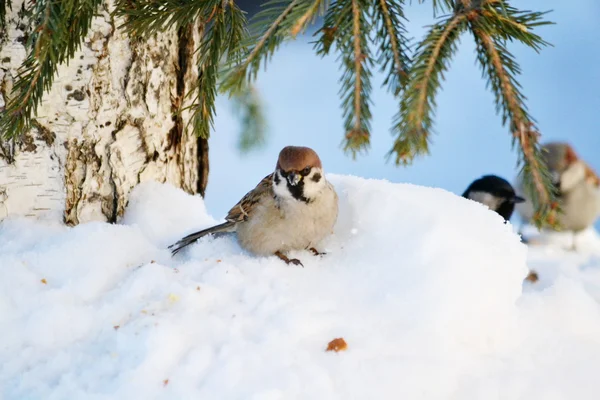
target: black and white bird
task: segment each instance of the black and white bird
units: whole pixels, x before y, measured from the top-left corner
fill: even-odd
[[[276,255],[288,264],[303,265],[298,259],[289,259],[285,254],[292,250],[308,250],[317,255],[321,254],[316,248],[325,237],[332,233],[338,214],[338,196],[334,188],[325,178],[320,158],[314,150],[306,147],[287,146],[281,150],[274,172],[268,175],[252,190],[245,195],[229,212],[224,223],[190,234],[169,247],[174,254],[204,236],[210,234],[231,233],[235,232],[241,246],[255,255]]]
[[[514,189],[510,183],[504,179],[494,175],[485,175],[471,183],[462,196],[466,198],[483,204],[500,215],[507,221],[510,219],[515,208],[515,204],[526,201],[523,197],[517,195]]]

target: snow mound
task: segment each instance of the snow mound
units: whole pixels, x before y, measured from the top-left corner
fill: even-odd
[[[593,226],[580,232],[564,231],[558,231],[544,230],[540,233],[533,225],[524,225],[521,229],[523,236],[533,245],[537,247],[539,246],[547,248],[572,250],[576,250],[579,253],[593,254],[600,255],[600,236]]]
[[[530,290],[522,295],[523,279],[527,274],[527,250],[509,224],[483,206],[440,189],[329,175],[340,196],[340,215],[334,234],[320,246],[328,254],[318,258],[303,250],[291,254],[303,261],[305,268],[287,266],[275,257],[253,257],[241,249],[233,237],[203,239],[173,259],[165,247],[183,235],[218,222],[207,214],[202,199],[163,184],[145,183],[134,189],[127,212],[119,225],[92,223],[72,228],[15,218],[0,223],[0,397],[7,399],[127,399],[131,398],[226,399],[414,399],[549,398],[593,398],[599,389],[589,364],[600,355],[600,309],[593,295],[578,281],[564,276],[542,291]],[[325,352],[328,342],[341,336],[349,344],[346,352]],[[548,346],[561,345],[563,350],[550,354]],[[560,375],[563,380],[544,379]]]

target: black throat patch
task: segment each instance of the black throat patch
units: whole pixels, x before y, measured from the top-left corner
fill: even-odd
[[[304,180],[299,181],[296,185],[292,185],[286,180],[287,187],[289,191],[293,198],[299,201],[301,201],[307,204],[310,203],[310,199],[304,196]]]
[[[505,201],[495,210],[495,211],[505,219],[505,221],[509,221],[514,210],[515,206],[515,204],[511,202]]]
[[[302,179],[295,185],[291,185],[287,179],[287,173],[280,170],[279,172],[285,181],[287,188],[294,199],[301,201],[307,204],[312,201],[304,195],[304,179]],[[279,184],[281,180],[280,180],[278,172],[274,174],[274,180],[275,184]]]

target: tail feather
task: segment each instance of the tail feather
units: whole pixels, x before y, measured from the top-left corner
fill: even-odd
[[[168,247],[171,251],[173,255],[177,254],[180,250],[189,245],[193,243],[199,239],[207,235],[211,234],[224,233],[231,232],[233,227],[236,223],[228,221],[224,223],[196,232],[186,236]]]

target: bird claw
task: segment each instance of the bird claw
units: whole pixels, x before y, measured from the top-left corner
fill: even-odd
[[[291,259],[282,253],[278,251],[274,253],[277,257],[284,261],[287,265],[291,264],[295,265],[299,265],[303,267],[304,269],[304,267],[300,260],[293,258],[295,259]]]
[[[324,252],[319,252],[318,250],[313,247],[312,247],[307,250],[311,251],[314,256],[322,256],[328,254]]]
[[[295,259],[295,258],[293,259],[289,259],[289,260],[285,262],[289,265],[289,264],[298,265],[304,268],[303,264],[302,263],[299,259]]]

